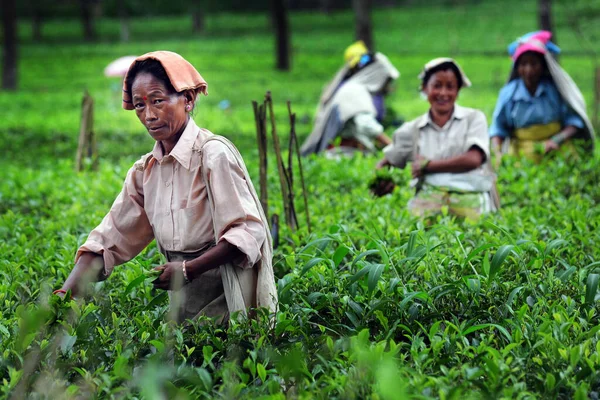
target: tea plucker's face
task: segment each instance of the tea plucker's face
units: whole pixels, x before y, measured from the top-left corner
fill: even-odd
[[[517,63],[517,72],[519,76],[523,81],[525,85],[530,91],[534,91],[537,87],[542,78],[545,68],[542,54],[535,52],[528,51],[519,56]]]
[[[459,90],[459,85],[458,80],[454,71],[450,69],[435,72],[428,80],[424,86],[423,90],[433,111],[440,114],[446,114],[452,112]]]
[[[189,111],[192,108],[195,97],[192,91],[186,91],[179,93],[169,90],[164,83],[153,75],[147,72],[141,72],[136,76],[131,88],[134,109],[139,120],[146,128],[151,136],[158,141],[168,141],[177,140],[185,128],[189,118]]]

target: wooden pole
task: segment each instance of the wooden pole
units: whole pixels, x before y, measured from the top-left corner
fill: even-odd
[[[295,130],[296,113],[292,113],[291,107],[291,103],[289,100],[287,103],[288,107],[288,111],[290,116],[290,154],[294,151],[296,152],[303,197],[304,202],[306,219],[308,232],[311,233],[310,215],[308,205],[307,194],[303,172],[301,157],[299,146]],[[289,161],[291,170],[292,157],[290,156]],[[294,148],[292,148],[292,143],[294,144]]]
[[[595,85],[594,108],[594,118],[593,116],[594,125],[597,130],[600,125],[600,67],[596,65],[595,72]]]
[[[259,175],[260,197],[260,201],[265,215],[268,219],[268,201],[267,178],[267,141],[265,116],[265,103],[259,106],[257,102],[252,102],[254,111],[256,126],[257,139],[259,155]]]
[[[295,114],[292,115],[289,110],[290,110],[290,103],[288,100],[288,109],[290,120],[290,134],[288,146],[288,167],[287,169],[290,186],[293,190],[294,179],[293,178],[293,163],[294,147],[293,138],[291,133],[294,128]]]
[[[271,125],[271,130],[279,175],[286,222],[292,231],[297,230],[297,221],[295,216],[295,212],[293,208],[293,196],[289,182],[289,178],[287,175],[281,154],[281,148],[279,139],[277,133],[271,93],[267,91],[265,98],[269,110]]]
[[[93,132],[93,99],[86,90],[82,100],[82,111],[78,147],[76,157],[76,171],[79,172],[83,170],[83,161],[86,156],[92,159],[92,168],[96,170],[98,161],[97,156],[96,141]]]
[[[279,218],[278,214],[273,214],[271,218],[271,237],[272,235],[273,248],[275,249],[278,247],[279,243]]]

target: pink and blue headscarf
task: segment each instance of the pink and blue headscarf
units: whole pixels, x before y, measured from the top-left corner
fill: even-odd
[[[549,52],[553,54],[559,54],[561,50],[557,45],[550,41],[552,34],[551,32],[542,30],[528,33],[522,36],[508,46],[508,52],[514,62],[519,58],[519,56],[528,51],[536,52],[542,54]]]

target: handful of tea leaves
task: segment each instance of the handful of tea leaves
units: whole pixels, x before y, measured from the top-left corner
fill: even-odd
[[[404,180],[401,171],[391,168],[382,168],[375,171],[375,175],[371,178],[368,184],[369,189],[374,195],[379,196],[383,196],[387,194],[391,193],[396,185],[405,185],[405,178]]]
[[[151,269],[151,270],[144,271],[143,275],[147,278],[145,279],[155,279],[159,277],[162,273],[164,271],[160,270]]]

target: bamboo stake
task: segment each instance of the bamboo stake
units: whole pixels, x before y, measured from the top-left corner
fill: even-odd
[[[278,214],[273,214],[271,218],[271,234],[272,238],[273,246],[274,249],[278,248],[279,242],[279,218]]]
[[[260,107],[257,102],[252,101],[254,112],[256,125],[257,139],[259,154],[259,173],[260,201],[266,217],[268,218],[268,201],[267,178],[267,139],[265,125],[265,108],[264,103]]]
[[[595,71],[595,85],[594,118],[593,117],[595,127],[597,128],[600,124],[600,67],[596,66]]]
[[[290,134],[288,146],[288,175],[290,186],[293,190],[294,179],[293,178],[293,142],[292,137],[290,132]],[[296,120],[295,119],[295,115],[290,115],[290,120],[291,128],[289,129],[293,130],[293,126],[294,122],[292,119]],[[289,109],[289,100],[288,102],[288,111]]]
[[[292,141],[293,141],[297,158],[300,178],[305,209],[306,220],[307,224],[308,232],[311,232],[310,216],[309,212],[306,187],[303,172],[301,157],[300,151],[295,129],[296,114],[291,112],[291,103],[289,100],[287,103],[288,107],[288,111],[290,116],[290,122],[291,126],[290,133],[290,149],[292,148]],[[290,165],[291,163],[291,155],[290,157]],[[290,150],[290,155],[292,151]]]
[[[82,111],[80,129],[76,159],[76,163],[75,167],[77,172],[83,171],[83,160],[86,155],[92,159],[92,168],[97,169],[97,160],[96,145],[93,130],[93,99],[86,90],[82,100]]]
[[[277,162],[283,201],[286,221],[291,230],[294,231],[297,229],[297,223],[293,207],[293,197],[290,196],[290,187],[289,182],[283,162],[281,154],[281,149],[279,140],[276,129],[275,117],[273,109],[273,105],[270,90],[265,94],[265,99],[269,110],[271,125],[271,129]]]

